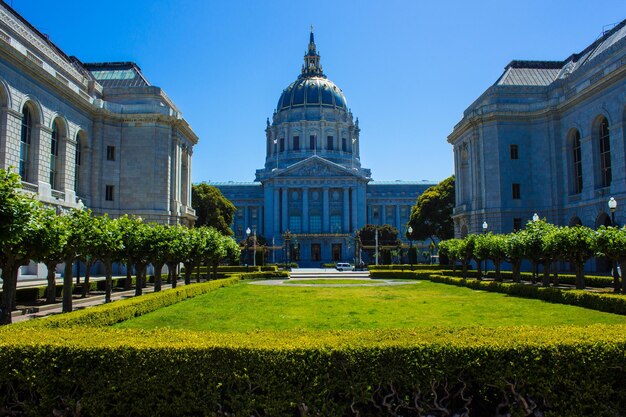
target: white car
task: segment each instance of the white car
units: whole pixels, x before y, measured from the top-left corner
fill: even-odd
[[[336,269],[339,271],[354,271],[354,266],[348,263],[337,263],[336,265]]]

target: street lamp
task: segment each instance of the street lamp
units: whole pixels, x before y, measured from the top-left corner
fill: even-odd
[[[488,224],[485,220],[482,225],[483,234],[486,234],[488,229]],[[484,268],[483,273],[485,277],[487,274],[487,259],[485,259],[484,262]],[[534,219],[534,216],[533,217]]]
[[[246,230],[245,252],[246,254],[246,272],[248,272],[249,259],[248,246],[249,237],[251,232],[251,229],[248,227]]]
[[[532,217],[533,222],[536,222],[540,220],[539,215],[536,213],[534,213]]]
[[[256,234],[256,228],[255,226],[253,233],[253,265],[256,269],[256,245],[257,241]]]
[[[412,248],[412,235],[413,229],[410,225],[407,230],[407,236],[409,240],[410,244],[409,251],[409,258],[411,272],[413,269]]]
[[[291,263],[290,260],[290,241],[291,235],[289,231],[290,230],[286,230],[284,235],[285,247],[285,261],[286,265],[285,266],[285,270],[290,270]]]
[[[609,198],[608,204],[611,214],[611,224],[613,227],[617,227],[615,220],[615,213],[617,205],[617,201],[612,197]],[[619,272],[617,268],[617,262],[614,261],[612,270],[615,284],[614,292],[619,292],[619,288],[618,284],[619,280]]]

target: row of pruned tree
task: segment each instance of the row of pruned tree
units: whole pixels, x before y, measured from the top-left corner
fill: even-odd
[[[60,216],[53,208],[46,207],[22,191],[20,178],[17,174],[0,169],[0,265],[3,282],[0,312],[0,324],[11,323],[11,312],[14,308],[19,268],[33,261],[45,264],[48,270],[47,302],[55,302],[55,267],[60,264],[65,263],[63,283],[63,311],[72,311],[73,263],[78,260],[87,266],[82,288],[83,296],[88,296],[90,268],[98,261],[103,262],[106,279],[106,302],[110,301],[112,288],[112,265],[118,262],[127,264],[126,289],[130,289],[132,282],[131,269],[135,268],[136,282],[136,295],[141,295],[145,283],[147,266],[152,263],[155,273],[155,291],[160,291],[162,284],[161,272],[165,264],[169,272],[168,280],[175,288],[178,278],[177,273],[179,264],[185,265],[185,284],[190,284],[192,271],[199,265],[212,265],[215,269],[220,262],[228,259],[235,260],[239,259],[239,247],[233,239],[210,227],[191,228],[145,223],[138,217],[124,216],[118,219],[112,219],[107,216],[93,216],[89,210],[72,210]]]
[[[439,247],[440,253],[448,257],[454,269],[457,261],[461,262],[464,276],[466,276],[468,266],[473,259],[476,263],[478,277],[482,277],[481,262],[485,260],[491,260],[495,267],[496,280],[501,280],[500,267],[503,262],[511,263],[514,282],[519,282],[521,264],[524,259],[532,262],[533,282],[536,277],[537,265],[543,264],[543,273],[542,282],[544,286],[549,286],[551,265],[559,261],[569,262],[574,268],[576,273],[576,288],[581,289],[585,288],[584,266],[587,261],[594,257],[604,257],[618,265],[622,271],[626,271],[626,228],[608,227],[603,226],[596,230],[583,226],[557,226],[542,220],[528,222],[524,230],[508,234],[481,234],[469,235],[462,239],[451,239],[440,242]],[[626,293],[626,280],[620,278],[618,274],[614,273],[614,291]]]

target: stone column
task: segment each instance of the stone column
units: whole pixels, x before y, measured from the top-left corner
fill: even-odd
[[[302,232],[304,233],[308,233],[309,231],[309,219],[308,196],[309,192],[308,188],[304,187],[302,189]]]
[[[285,187],[282,190],[282,232],[286,231],[288,228],[288,200],[289,188]]]
[[[324,233],[328,233],[329,231],[330,226],[329,217],[329,188],[327,187],[323,187],[323,204],[322,227],[322,232]]]
[[[351,196],[352,194],[351,203],[352,221],[350,233],[357,229],[359,228],[359,226],[357,218],[357,191],[356,186],[355,188],[351,188]]]
[[[280,187],[275,186],[273,194],[273,235],[275,236],[280,234]]]
[[[386,204],[382,204],[380,205],[381,211],[381,224],[383,225],[387,223],[386,214]]]
[[[350,190],[347,186],[343,191],[343,229],[344,233],[350,233],[350,217],[349,200]]]
[[[395,225],[397,228],[400,234],[403,235],[403,228],[401,223],[400,214],[400,205],[398,204],[396,204],[395,217],[396,217],[395,222],[396,223]]]
[[[242,208],[242,209],[244,213],[244,223],[243,227],[244,233],[247,228],[251,226],[249,222],[249,207],[246,205],[245,204]]]

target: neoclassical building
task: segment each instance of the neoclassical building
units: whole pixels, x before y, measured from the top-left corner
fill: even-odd
[[[127,213],[139,215],[148,221],[174,224],[195,222],[195,213],[191,206],[191,157],[198,138],[175,105],[161,88],[151,85],[136,64],[128,62],[84,63],[65,53],[4,2],[0,2],[0,169],[12,167],[21,175],[24,189],[34,193],[46,204],[64,208],[72,208],[83,204],[98,214],[107,213],[114,217]]]
[[[626,19],[583,50],[560,61],[511,61],[498,80],[470,105],[447,139],[454,149],[456,184],[456,204],[453,217],[457,236],[480,232],[482,223],[487,220],[490,231],[507,233],[520,228],[536,213],[555,224],[564,225],[582,224],[592,227],[611,224],[611,217],[607,202],[613,196],[618,204],[614,219],[620,224],[626,224],[626,137],[624,128],[626,120]]]
[[[238,207],[232,227],[238,239],[242,239],[247,228],[262,236],[275,247],[284,246],[285,231],[290,231],[291,259],[299,262],[301,266],[319,266],[320,262],[343,261],[355,261],[355,231],[367,224],[389,224],[397,227],[403,238],[411,209],[420,193],[433,184],[428,182],[397,181],[393,182],[373,182],[370,170],[362,167],[360,161],[359,122],[354,119],[342,90],[324,75],[312,32],[300,75],[281,94],[271,121],[268,118],[265,134],[266,159],[264,167],[256,171],[255,181],[247,183],[211,183]],[[283,260],[283,250],[271,256],[276,260]]]

